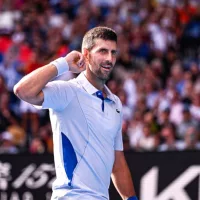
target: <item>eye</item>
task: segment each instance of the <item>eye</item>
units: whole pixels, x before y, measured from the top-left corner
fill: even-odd
[[[112,56],[116,57],[118,53],[117,51],[112,51]]]
[[[117,51],[113,51],[112,54],[114,56],[118,55],[117,54]]]
[[[102,53],[106,53],[108,51],[105,49],[100,49],[101,54]]]

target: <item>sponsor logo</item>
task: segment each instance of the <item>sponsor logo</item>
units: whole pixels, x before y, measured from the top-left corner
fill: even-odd
[[[121,113],[120,112],[117,108],[116,111],[117,113]]]
[[[190,200],[194,200],[195,199],[191,199],[185,188],[191,184],[194,179],[198,178],[200,174],[200,166],[198,165],[193,165],[195,166],[191,166],[188,168],[173,181],[164,189],[158,194],[159,174],[159,169],[158,167],[154,167],[152,168],[142,177],[141,182],[140,192],[141,194],[140,199],[143,200]],[[200,194],[199,192],[199,196],[197,200],[200,200]],[[198,187],[199,188],[200,186],[200,181]],[[198,191],[195,192],[198,193]]]

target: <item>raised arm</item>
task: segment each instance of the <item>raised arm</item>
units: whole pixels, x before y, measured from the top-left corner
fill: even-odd
[[[122,198],[124,200],[131,199],[137,200],[133,184],[130,171],[126,162],[123,151],[115,151],[115,160],[111,177],[114,185],[117,190]]]
[[[42,104],[44,100],[44,95],[42,91],[42,90],[46,85],[46,84],[58,75],[60,75],[60,71],[65,72],[69,70],[75,73],[79,73],[85,69],[85,61],[84,57],[81,53],[76,51],[72,51],[63,59],[61,59],[61,65],[58,61],[58,64],[53,64],[51,63],[44,66],[35,70],[29,74],[23,77],[14,87],[14,93],[21,99],[29,103],[36,105],[42,105]]]

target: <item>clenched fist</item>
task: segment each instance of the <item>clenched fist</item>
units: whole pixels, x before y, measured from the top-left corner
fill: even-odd
[[[81,53],[77,51],[73,51],[69,53],[65,58],[69,66],[69,71],[70,71],[74,73],[79,73],[85,70],[86,66],[86,61],[82,53]]]

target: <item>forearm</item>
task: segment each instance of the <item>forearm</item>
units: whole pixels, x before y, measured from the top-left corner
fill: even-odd
[[[57,71],[56,67],[52,64],[48,64],[32,72],[24,77],[15,85],[14,90],[15,94],[20,98],[24,100],[29,102],[40,93],[47,83],[55,77],[56,77],[58,72]]]
[[[136,195],[130,171],[124,157],[124,155],[123,154],[117,163],[119,163],[114,165],[111,177],[114,185],[118,192],[122,198],[124,200],[125,200],[130,197]]]
[[[58,76],[68,71],[74,72],[75,73],[79,73],[85,69],[85,59],[83,55],[79,52],[75,51],[71,51],[66,57],[62,57],[55,60],[49,64],[42,67],[32,72],[23,78],[16,84],[14,88],[14,92],[17,96],[23,100],[32,104],[38,105],[42,105],[42,103],[44,99],[44,95],[42,91],[42,90],[46,85],[47,83],[57,76]]]
[[[129,197],[137,195],[135,193],[133,184],[131,176],[129,169],[124,170],[123,168],[122,171],[122,172],[117,173],[119,172],[112,173],[112,175],[111,177],[114,185],[117,190],[122,198],[125,200]]]

